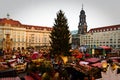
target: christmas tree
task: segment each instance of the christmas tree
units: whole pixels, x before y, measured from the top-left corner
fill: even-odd
[[[50,40],[51,48],[50,53],[53,55],[60,56],[58,55],[62,55],[66,56],[70,55],[69,49],[70,50],[71,49],[70,38],[70,33],[67,21],[66,16],[65,18],[64,14],[62,10],[59,10],[57,14],[57,19],[56,17],[55,22],[53,28],[53,29],[50,35],[51,41]]]

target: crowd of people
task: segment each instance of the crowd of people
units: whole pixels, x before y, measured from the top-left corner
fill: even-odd
[[[0,63],[5,62],[9,65],[7,68],[7,70],[9,66],[9,68],[13,68],[17,70],[16,68],[17,64],[24,65],[22,64],[27,63],[27,65],[23,67],[25,68],[22,72],[22,74],[20,70],[17,71],[18,75],[15,77],[19,78],[18,77],[22,80],[78,80],[76,79],[81,80],[87,77],[91,77],[83,71],[85,70],[83,69],[88,70],[90,69],[85,69],[85,66],[80,66],[80,61],[84,61],[85,59],[93,57],[92,55],[88,53],[87,49],[84,47],[80,47],[77,49],[71,50],[72,55],[70,57],[67,62],[70,63],[69,65],[64,63],[63,58],[62,60],[61,56],[57,56],[51,55],[49,54],[49,50],[45,49],[47,50],[40,49],[42,50],[37,50],[33,48],[31,49],[22,49],[14,50],[13,49],[12,54],[8,55],[4,55],[6,51],[0,51]],[[13,60],[16,60],[12,62],[9,62]],[[3,64],[2,67],[5,67]],[[73,65],[77,65],[78,66],[73,66]],[[22,69],[21,67],[20,69]],[[90,78],[89,80],[91,80]],[[16,64],[13,64],[14,63]]]

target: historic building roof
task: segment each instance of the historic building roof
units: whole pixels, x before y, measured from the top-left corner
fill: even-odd
[[[51,27],[41,26],[37,26],[31,25],[21,24],[19,21],[11,19],[6,18],[2,18],[1,20],[0,18],[0,25],[5,26],[3,25],[9,24],[14,27],[21,27],[22,28],[23,27],[27,29],[31,29],[34,28],[36,30],[42,30],[47,29],[45,30],[51,31],[53,29]]]
[[[120,31],[120,24],[116,25],[108,26],[103,27],[93,28],[88,31],[88,33],[92,33],[99,32],[111,31],[118,30],[119,29]]]
[[[1,25],[10,24],[13,26],[17,26],[22,24],[18,21],[12,19],[2,18],[4,19],[0,19],[0,23]]]

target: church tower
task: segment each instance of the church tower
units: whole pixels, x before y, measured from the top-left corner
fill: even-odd
[[[86,34],[87,32],[87,27],[86,18],[85,11],[83,9],[83,4],[82,6],[82,10],[80,12],[79,21],[78,30],[78,34]]]

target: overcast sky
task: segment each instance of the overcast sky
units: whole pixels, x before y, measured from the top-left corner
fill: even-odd
[[[56,19],[56,14],[60,9],[64,12],[66,17],[68,20],[69,29],[72,30],[76,30],[78,29],[79,17],[82,6],[83,3],[84,7],[83,9],[84,9],[86,13],[86,18],[88,26],[88,30],[92,28],[99,27],[107,26],[112,25],[120,24],[120,0],[0,0],[0,18],[6,18],[6,14],[8,13],[10,14],[10,18],[20,21],[22,24],[33,25],[42,26],[46,26],[50,27],[53,26],[54,22],[55,17]]]

